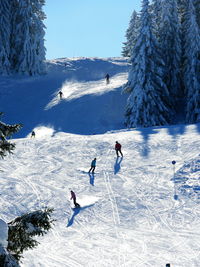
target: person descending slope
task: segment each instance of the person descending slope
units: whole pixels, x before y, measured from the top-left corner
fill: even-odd
[[[32,131],[31,136],[31,138],[35,138],[35,131]]]
[[[62,100],[63,96],[63,92],[62,91],[58,91],[60,92],[58,93],[60,97],[60,100]]]
[[[71,196],[70,201],[72,198],[75,206],[76,207],[80,207],[80,206],[76,201],[76,195],[75,194],[71,189],[70,193],[71,191]]]
[[[91,163],[91,169],[90,167],[89,173],[92,171],[93,174],[96,167],[96,158],[94,158]]]
[[[117,141],[116,140],[115,148],[117,156],[118,158],[119,156],[119,152],[123,158],[123,155],[121,151],[121,147],[122,147],[120,143]]]
[[[109,74],[106,74],[105,79],[106,77],[106,84],[109,84],[110,82],[110,78]]]

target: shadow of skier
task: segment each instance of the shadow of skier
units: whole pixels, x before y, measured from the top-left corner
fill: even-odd
[[[88,173],[88,174],[90,178],[90,183],[93,187],[94,185],[94,173]]]
[[[92,205],[88,205],[83,207],[76,208],[72,208],[73,212],[74,211],[71,218],[70,218],[68,222],[67,227],[70,227],[74,222],[75,217],[82,211],[86,209],[86,208],[90,208],[90,207],[94,206],[94,204],[90,204]]]
[[[123,159],[123,157],[117,157],[116,160],[114,167],[114,174],[117,174],[120,170],[121,166],[120,165]]]

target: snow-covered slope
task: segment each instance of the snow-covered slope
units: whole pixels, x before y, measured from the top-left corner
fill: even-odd
[[[62,131],[79,134],[86,134],[103,133],[110,130],[123,128],[124,113],[127,96],[121,94],[121,86],[126,82],[127,76],[127,61],[121,58],[110,58],[106,59],[92,58],[80,58],[68,59],[64,58],[50,61],[47,67],[48,74],[42,77],[22,78],[24,77],[0,77],[0,103],[1,109],[5,114],[5,121],[11,123],[21,122],[25,127],[15,136],[20,137],[25,137],[34,129],[40,127],[45,127],[52,128],[54,132]],[[104,78],[107,72],[111,75],[111,82],[107,86]],[[62,90],[64,94],[63,100],[59,101],[58,91]]]
[[[116,126],[122,115],[114,125],[111,116],[107,121],[106,127],[101,121],[95,122],[95,118],[99,120],[99,115],[89,117],[92,111],[77,109],[77,102],[71,102],[72,107],[87,118],[92,119],[92,126],[96,125],[95,136],[90,131],[94,128],[87,125],[86,129],[78,120],[70,120],[70,124],[66,126],[65,120],[58,119],[62,129],[69,129],[63,132],[54,126],[56,121],[52,116],[51,127],[47,128],[44,120],[40,120],[42,127],[36,131],[36,139],[30,137],[15,139],[16,149],[14,154],[1,161],[0,186],[0,210],[1,218],[7,222],[24,213],[48,206],[54,208],[55,225],[49,233],[39,239],[41,244],[35,249],[25,253],[22,266],[27,267],[71,267],[75,266],[98,267],[120,266],[125,267],[139,266],[144,267],[161,267],[169,263],[174,267],[199,267],[200,258],[199,254],[200,246],[199,235],[200,219],[199,204],[200,200],[199,181],[199,155],[200,147],[199,142],[200,124],[188,126],[184,125],[126,130]],[[110,93],[120,94],[120,87],[126,77],[122,61],[115,60],[115,65],[120,68],[113,75],[114,79],[109,87],[105,86],[103,79],[104,72],[100,80],[94,77],[84,80],[81,75],[90,72],[81,65],[83,59],[78,62],[69,61],[71,68],[80,67],[80,77],[70,81],[63,81],[63,91],[66,97],[61,104],[54,95],[59,86],[51,87],[51,92],[47,101],[42,98],[42,80],[46,79],[45,84],[53,84],[54,80],[52,74],[59,78],[62,59],[50,65],[50,72],[47,77],[34,79],[34,85],[38,82],[39,92],[27,78],[26,84],[31,84],[32,101],[39,94],[44,105],[37,112],[38,118],[41,111],[41,119],[45,112],[56,110],[56,107],[62,106],[62,114],[68,111],[70,101],[80,101],[86,96],[86,101],[81,106],[86,108],[90,96],[97,107],[101,97],[106,101]],[[76,192],[81,209],[73,210],[73,205],[70,199],[70,188]],[[123,158],[116,158],[115,152],[113,148],[116,140],[122,144]],[[97,167],[95,176],[87,174],[93,157],[97,157]],[[100,106],[101,115],[111,113],[113,106]],[[29,127],[21,135],[27,134],[38,123],[30,121]],[[3,104],[9,114],[12,110],[11,106]],[[20,107],[19,103],[14,102],[14,95],[12,95],[12,104]],[[15,122],[18,113],[22,115],[23,106],[15,115]],[[25,83],[20,83],[21,91],[25,90]],[[28,123],[28,116],[24,114],[25,122]],[[175,170],[172,164],[172,160],[176,161]],[[79,75],[76,69],[71,75]],[[99,70],[94,61],[94,70]],[[47,115],[50,122],[51,116]]]

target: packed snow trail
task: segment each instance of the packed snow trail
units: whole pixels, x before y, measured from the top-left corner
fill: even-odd
[[[197,125],[185,126],[185,133],[175,136],[170,133],[171,128],[176,128],[180,126],[123,131],[91,136],[84,136],[62,133],[56,134],[52,137],[48,137],[20,139],[15,140],[16,146],[15,153],[1,162],[1,177],[0,181],[1,191],[1,218],[7,222],[24,213],[48,206],[55,208],[54,215],[56,221],[52,230],[46,235],[38,239],[41,243],[37,248],[25,253],[22,266],[26,267],[41,266],[47,267],[58,266],[121,266],[125,267],[138,266],[154,266],[158,267],[163,266],[168,262],[177,267],[198,266],[200,245],[199,236],[200,219],[198,193],[187,194],[182,191],[179,184],[177,188],[178,200],[174,200],[174,189],[172,160],[177,160],[176,171],[199,155],[199,134]],[[117,174],[115,169],[116,157],[114,146],[116,139],[121,143],[124,156]],[[91,160],[97,156],[97,173],[94,178],[94,186],[90,184],[90,178],[88,174],[81,171],[89,169]],[[71,208],[70,197],[70,188],[77,193],[77,201],[82,207],[78,213],[74,213]],[[196,177],[194,187],[199,177]],[[67,225],[71,219],[71,225]]]

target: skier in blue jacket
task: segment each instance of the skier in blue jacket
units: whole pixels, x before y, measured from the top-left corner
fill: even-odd
[[[89,173],[92,171],[93,174],[96,167],[96,158],[94,158],[91,163],[91,169],[90,167]]]

